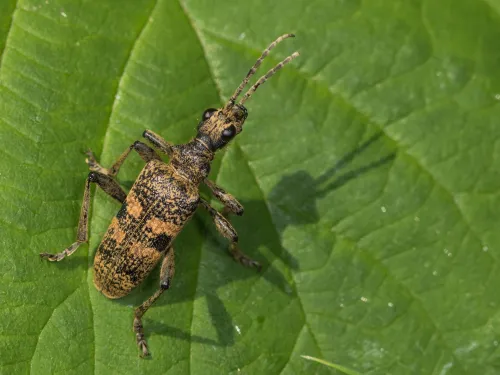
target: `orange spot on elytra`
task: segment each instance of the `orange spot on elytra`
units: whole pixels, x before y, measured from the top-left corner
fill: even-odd
[[[120,228],[118,219],[115,216],[112,221],[108,230],[108,233],[111,233],[111,238],[115,240],[118,245],[123,241],[126,235],[126,233],[122,230]]]
[[[146,262],[152,265],[151,270],[161,257],[161,255],[155,248],[146,247],[141,243],[135,243],[130,249],[130,253],[134,259],[138,260],[143,266]]]
[[[137,199],[135,195],[132,194],[128,196],[127,201],[127,211],[129,215],[137,219],[139,218],[143,210],[143,209],[140,203]]]
[[[151,229],[152,233],[156,235],[162,234],[166,234],[173,237],[182,229],[182,226],[179,226],[171,222],[163,221],[157,218],[152,218],[146,222],[146,227]]]

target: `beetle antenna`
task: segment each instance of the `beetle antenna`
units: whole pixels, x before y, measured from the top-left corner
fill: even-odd
[[[264,59],[277,44],[286,39],[291,37],[295,37],[295,35],[290,33],[291,34],[285,34],[279,37],[266,48],[258,59],[249,71],[244,79],[229,100],[228,106],[232,106],[235,102],[236,99],[241,93],[244,88],[248,83],[251,77],[253,76]]]
[[[241,105],[243,105],[257,89],[260,85],[261,85],[271,77],[279,70],[294,59],[299,56],[299,52],[294,52],[293,54],[289,56],[270,70],[255,83],[246,93],[239,103]]]

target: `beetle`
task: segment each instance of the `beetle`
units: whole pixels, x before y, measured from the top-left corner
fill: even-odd
[[[143,137],[153,145],[155,149],[138,140],[124,151],[110,168],[104,168],[99,164],[91,151],[87,151],[87,162],[90,172],[86,180],[76,239],[74,243],[58,254],[40,253],[41,257],[50,261],[60,261],[75,252],[80,245],[88,242],[88,227],[91,184],[96,184],[106,193],[123,205],[113,219],[97,250],[94,260],[94,286],[109,299],[122,298],[143,281],[162,258],[159,289],[141,305],[134,310],[133,330],[136,336],[136,341],[142,357],[149,355],[141,318],[165,290],[169,289],[175,272],[173,241],[200,205],[205,208],[212,217],[218,232],[230,241],[229,250],[234,259],[244,265],[261,269],[260,264],[243,253],[238,246],[238,235],[226,217],[230,213],[242,216],[244,210],[242,205],[230,194],[207,178],[215,152],[228,144],[242,129],[248,114],[244,104],[258,88],[262,84],[284,66],[298,56],[298,51],[286,58],[260,78],[244,95],[237,104],[237,99],[264,59],[277,44],[294,35],[285,33],[268,46],[249,71],[244,79],[224,107],[217,109],[211,108],[204,111],[195,137],[186,144],[172,145],[150,130],[144,130]],[[129,192],[125,193],[115,178],[125,160],[133,149],[146,163]],[[203,182],[224,206],[220,213],[199,195],[199,187]],[[156,150],[168,156],[169,162],[163,162]]]

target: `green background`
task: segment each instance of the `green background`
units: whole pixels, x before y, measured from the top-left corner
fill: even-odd
[[[495,0],[331,0],[272,2],[266,1],[118,0],[1,0],[0,11],[0,373],[5,374],[292,374],[331,373],[335,371],[299,357],[312,355],[368,374],[492,374],[500,372],[499,214],[500,193],[500,2]],[[205,212],[198,213],[176,241],[177,273],[171,289],[144,318],[152,359],[140,360],[131,329],[133,309],[156,289],[157,273],[124,300],[108,301],[93,288],[91,267],[94,251],[118,205],[98,190],[92,203],[91,243],[58,264],[39,261],[38,252],[58,252],[74,241],[86,172],[83,152],[90,147],[107,166],[148,127],[173,142],[188,142],[205,108],[221,105],[229,97],[264,47],[284,32],[295,32],[298,38],[282,43],[263,66],[262,72],[297,49],[302,55],[258,91],[247,104],[249,115],[243,132],[217,159],[210,177],[241,200],[247,213],[233,220],[243,249],[264,265],[261,275],[233,263]],[[118,177],[129,188],[143,164],[134,154]]]

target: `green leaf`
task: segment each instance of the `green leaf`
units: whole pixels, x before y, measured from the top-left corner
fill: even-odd
[[[500,369],[500,274],[498,264],[500,256],[500,125],[500,48],[500,3],[495,0],[474,0],[266,1],[122,0],[3,0],[0,4],[0,270],[0,373],[5,374],[238,374],[329,374],[336,370],[301,358],[304,353],[364,374],[496,374]],[[260,275],[233,262],[205,212],[197,214],[176,241],[176,274],[172,287],[145,316],[145,330],[153,358],[139,359],[132,328],[133,309],[151,295],[158,286],[158,271],[125,299],[110,301],[92,287],[92,262],[96,247],[119,206],[98,189],[92,201],[91,243],[57,264],[39,261],[39,252],[59,252],[74,241],[87,169],[83,152],[90,147],[106,167],[148,128],[174,143],[187,142],[194,134],[203,109],[224,104],[260,53],[274,38],[288,31],[298,36],[276,48],[260,70],[261,74],[297,49],[302,56],[277,74],[248,101],[249,116],[243,133],[217,158],[210,177],[244,203],[246,215],[232,219],[244,251],[265,265]],[[129,189],[144,163],[134,154],[117,177]]]

